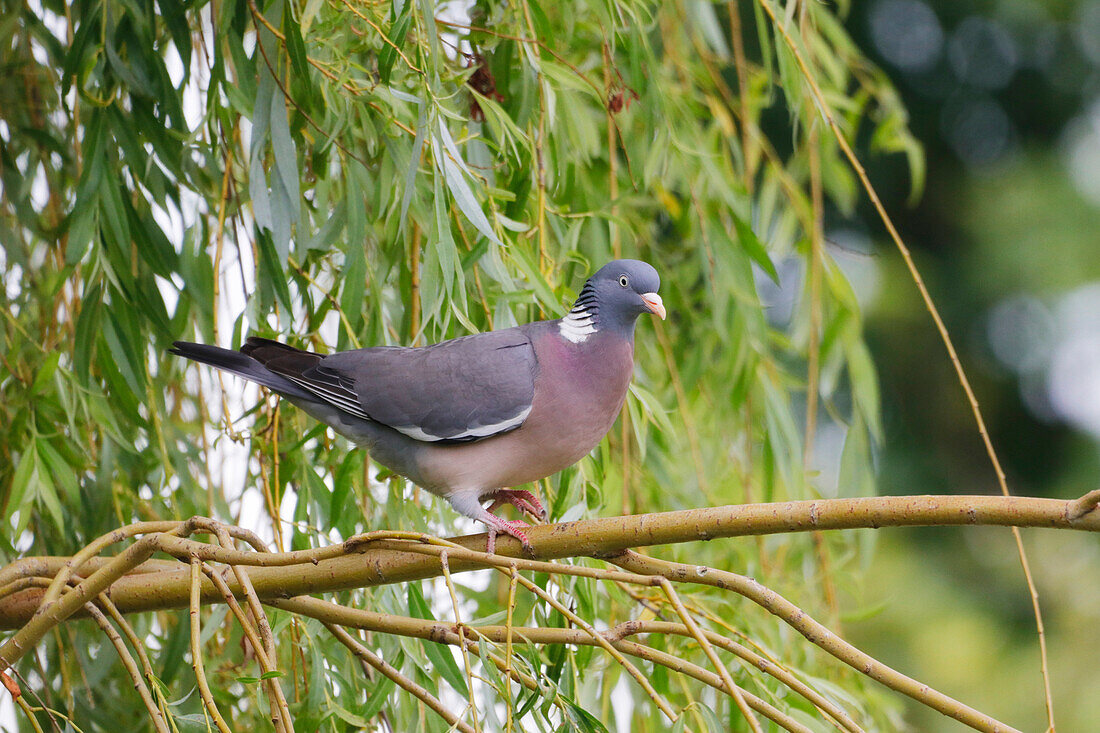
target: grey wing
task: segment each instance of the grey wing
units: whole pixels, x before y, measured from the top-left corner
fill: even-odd
[[[537,365],[533,345],[520,329],[507,329],[464,337],[421,348],[371,348],[328,355],[295,382],[349,413],[379,422],[415,439],[430,442],[470,442],[507,432],[521,426],[531,411]]]

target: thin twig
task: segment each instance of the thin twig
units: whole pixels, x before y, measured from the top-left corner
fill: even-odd
[[[1067,518],[1071,520],[1076,520],[1081,518],[1095,509],[1100,503],[1100,489],[1089,492],[1075,501],[1071,502],[1067,510]]]
[[[34,732],[35,733],[45,733],[34,714],[37,710],[28,704],[24,697],[19,696],[14,699],[16,703],[24,713],[28,719]]]
[[[213,720],[220,733],[231,733],[214,700],[206,678],[201,641],[200,591],[202,572],[202,561],[197,558],[191,558],[191,569],[190,623],[191,623],[190,643],[193,668],[202,701],[206,710]]]
[[[507,666],[504,673],[507,678],[511,669],[513,654],[514,617],[518,572],[514,567],[510,571],[506,621],[505,660]],[[514,730],[514,712],[510,684],[507,688],[506,710],[507,716],[506,729],[509,733]]]
[[[675,721],[677,717],[668,702],[656,690],[645,676],[632,664],[624,658],[616,647],[587,622],[582,619],[559,602],[544,590],[532,582],[521,576],[516,575],[518,582],[560,613],[571,622],[585,631],[593,640],[613,657],[643,689],[654,703],[671,721]]]
[[[6,641],[0,648],[0,671],[5,671],[27,652],[35,647],[48,631],[82,608],[89,600],[94,598],[129,570],[148,558],[156,549],[156,535],[150,535],[137,542],[69,591],[65,596],[54,602],[42,604],[36,612],[35,616]],[[47,593],[54,589],[52,584]]]
[[[711,631],[699,630],[710,643],[734,654],[763,672],[773,677],[809,702],[837,722],[839,726],[851,733],[862,733],[862,729],[843,709],[801,681],[780,664],[766,658],[731,639]],[[684,636],[693,636],[684,624],[653,620],[633,620],[618,624],[604,633],[611,639],[621,639],[638,634],[674,634]]]
[[[1000,733],[1019,733],[1015,729],[891,668],[845,641],[811,617],[795,604],[751,578],[726,571],[665,561],[631,552],[627,552],[612,558],[608,561],[636,573],[657,575],[679,582],[698,583],[736,592],[777,616],[820,648],[869,677],[977,730]]]
[[[323,625],[345,646],[357,657],[362,660],[418,699],[447,722],[450,727],[463,733],[475,733],[475,729],[450,712],[433,694],[412,680],[360,643],[339,625],[322,621]]]
[[[171,733],[158,706],[155,702],[136,663],[126,646],[123,640],[102,611],[91,602],[84,606],[88,613],[106,635],[116,650],[122,663],[146,707],[154,727],[158,733]]]
[[[472,716],[474,729],[480,733],[480,725],[478,713],[474,700],[474,677],[464,630],[464,625],[461,619],[460,606],[456,590],[452,582],[446,550],[439,555],[442,573],[451,599],[456,629],[461,642],[461,649],[469,694],[468,707]]]
[[[668,599],[682,619],[685,626],[700,645],[708,659],[718,672],[727,692],[734,700],[742,715],[754,733],[763,733],[760,725],[751,711],[746,701],[742,690],[734,682],[728,670],[718,657],[708,639],[701,631],[691,615],[684,606],[668,579],[663,577],[661,586]]]
[[[220,573],[204,563],[203,571],[221,593],[250,643],[257,660],[264,674],[276,671],[273,660],[269,658],[263,641],[259,632],[241,607]],[[280,731],[292,732],[292,719],[284,696],[276,678],[269,678],[264,681],[271,699],[269,706],[273,725]]]
[[[322,622],[425,639],[429,641],[457,646],[464,644],[472,647],[473,642],[460,636],[454,625],[351,608],[309,597],[272,600],[269,604],[286,611],[316,618]],[[514,629],[515,636],[527,643],[540,644],[561,644],[610,647],[617,653],[611,655],[617,659],[626,654],[687,674],[725,693],[726,688],[720,676],[674,656],[635,642],[625,641],[618,627],[603,634],[594,634],[584,629],[527,627]],[[807,729],[756,696],[743,692],[750,707],[787,729],[803,732]],[[507,643],[508,629],[504,626],[465,627],[480,638],[493,643]],[[694,636],[681,624],[667,624],[684,636]],[[503,670],[503,662],[496,665]]]

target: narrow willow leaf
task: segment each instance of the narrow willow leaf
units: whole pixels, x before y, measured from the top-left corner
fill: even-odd
[[[307,51],[302,36],[302,31],[293,13],[293,3],[287,2],[284,6],[282,24],[285,46],[293,75],[292,86],[296,92],[294,101],[310,110],[314,107],[315,98],[315,92],[310,75],[310,70]]]
[[[151,98],[156,97],[156,90],[152,81],[144,72],[140,65],[132,66],[124,61],[118,50],[116,34],[117,27],[109,21],[105,25],[107,30],[105,39],[104,50],[111,69],[125,84],[133,92],[144,97]]]
[[[103,327],[102,334],[110,350],[114,366],[123,377],[132,395],[144,395],[144,373],[142,355],[126,335],[124,331],[120,330],[120,323],[113,319],[107,319],[102,322]],[[115,312],[122,313],[122,308],[118,307]]]
[[[306,249],[325,252],[332,249],[339,235],[344,228],[347,217],[347,199],[341,199],[336,204],[330,215],[322,226],[307,243]]]
[[[451,648],[440,644],[430,642],[422,645],[422,649],[432,664],[436,673],[442,676],[453,689],[461,695],[468,698],[469,694],[465,676],[456,663],[451,653]],[[424,619],[434,619],[435,617],[427,603],[421,590],[419,582],[409,582],[407,590],[408,611],[416,617]]]
[[[29,514],[25,507],[21,506],[28,489],[36,481],[37,461],[37,452],[33,449],[27,449],[21,455],[14,474],[4,508],[4,521],[10,520],[15,511],[22,510],[23,515]],[[26,526],[26,520],[21,523]],[[18,530],[14,535],[18,537]]]
[[[131,239],[129,220],[120,190],[120,183],[114,172],[105,172],[99,200],[102,220],[107,225],[103,232],[106,236],[111,255],[119,258],[116,264],[116,274],[124,277],[129,280],[130,268],[119,265],[129,265],[129,255]]]
[[[447,185],[459,208],[474,227],[491,242],[498,245],[503,245],[496,235],[464,176],[469,172],[452,138],[444,120],[439,118],[435,129],[433,157],[437,167],[443,175]]]
[[[565,709],[566,713],[566,725],[562,725],[564,730],[574,730],[580,733],[608,733],[607,728],[593,715],[572,701],[567,700]]]
[[[362,717],[369,720],[379,713],[382,709],[388,705],[392,705],[393,699],[392,699],[396,686],[388,677],[379,680],[373,685],[362,711]],[[365,728],[370,729],[369,723]]]
[[[48,470],[55,486],[59,486],[65,495],[67,505],[74,506],[78,503],[80,491],[79,484],[76,473],[52,444],[49,440],[43,439],[38,441],[37,445],[42,462]]]
[[[749,256],[768,276],[774,283],[779,284],[779,275],[765,247],[747,222],[734,214],[731,214],[734,222],[739,242]]]
[[[366,244],[352,240],[347,246],[341,281],[340,305],[348,321],[352,332],[348,334],[344,328],[340,329],[338,348],[346,349],[353,336],[357,336],[362,323],[367,279]]]
[[[415,181],[419,167],[421,154],[428,132],[429,120],[425,105],[416,100],[419,110],[415,136],[404,179],[404,186],[399,220],[403,232],[406,221],[407,213],[415,192]],[[411,4],[412,0],[408,0]]]
[[[442,60],[438,30],[435,20],[436,9],[434,0],[419,0],[421,17],[428,46],[431,69],[431,74],[438,79],[440,72],[439,66]],[[412,0],[405,0],[411,4]]]
[[[191,61],[191,33],[187,20],[184,4],[179,0],[156,0],[161,12],[157,15],[167,26],[175,48],[180,57],[183,74],[182,83],[186,83],[189,77]]]
[[[39,470],[35,470],[34,475],[37,480],[34,484],[34,495],[46,508],[57,529],[63,530],[66,524],[66,517],[55,485],[51,479],[48,471],[40,469],[45,465],[42,447],[45,440],[40,438],[35,441],[35,450],[38,454],[37,466]]]
[[[433,182],[434,189],[433,206],[435,217],[435,229],[433,241],[434,252],[438,261],[448,297],[452,295],[455,277],[455,272],[458,266],[458,252],[450,228],[450,221],[448,216],[446,202],[439,179],[435,178]]]
[[[286,313],[293,313],[293,301],[291,297],[286,276],[282,264],[286,259],[280,260],[271,238],[262,234],[256,238],[256,244],[261,256],[261,262],[263,266],[258,273],[258,280],[261,285],[271,289],[282,305]]]
[[[272,209],[271,213],[273,239],[280,264],[285,262],[289,254],[289,243],[291,235],[291,225],[298,220],[300,198],[296,148],[292,139],[287,118],[286,101],[280,89],[272,91],[270,129],[274,163],[271,178]]]
[[[30,390],[31,395],[39,395],[50,386],[54,375],[58,367],[61,355],[61,351],[54,351],[45,357],[37,374],[36,374]]]
[[[405,0],[401,5],[400,11],[397,10],[397,1],[392,4],[390,17],[393,21],[386,35],[392,44],[385,44],[379,54],[378,61],[378,68],[380,80],[383,85],[389,85],[391,72],[398,55],[397,48],[403,47],[412,18],[412,0]],[[398,13],[394,20],[394,12]]]
[[[882,428],[880,418],[880,398],[877,374],[869,352],[864,341],[853,338],[846,349],[852,393],[861,415],[866,422],[871,436],[878,440],[882,440]]]
[[[273,101],[276,95],[282,96],[270,71],[265,63],[259,63],[257,70],[258,80],[252,111],[249,153],[249,194],[252,205],[252,212],[257,225],[270,231],[272,227],[272,207],[264,164],[264,160],[273,114]],[[260,32],[261,41],[271,39],[271,34],[265,30]]]
[[[698,26],[703,37],[718,57],[723,60],[728,60],[731,55],[729,47],[726,41],[726,31],[719,22],[713,3],[706,0],[695,0],[688,4],[687,10],[691,21]],[[732,9],[735,13],[737,9],[735,5]]]

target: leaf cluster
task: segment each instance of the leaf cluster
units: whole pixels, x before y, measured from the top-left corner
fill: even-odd
[[[179,337],[234,346],[252,332],[324,351],[379,344],[418,344],[563,313],[587,273],[611,257],[636,256],[659,266],[670,322],[639,328],[636,380],[621,423],[593,456],[540,485],[553,519],[872,491],[872,449],[880,430],[877,381],[864,342],[859,304],[839,253],[821,239],[822,218],[852,214],[857,183],[821,120],[789,51],[757,3],[646,2],[433,4],[430,0],[278,0],[200,1],[50,0],[34,7],[5,0],[0,27],[0,250],[4,287],[0,289],[0,506],[2,553],[69,554],[103,532],[135,520],[192,517],[253,518],[280,549],[313,548],[374,527],[445,533],[457,523],[449,508],[373,465],[307,418],[164,353]],[[893,90],[850,41],[830,6],[793,3],[780,9],[851,138],[909,156],[917,191],[921,159]],[[279,618],[276,633],[293,639],[280,663],[303,727],[416,727],[426,719],[418,702],[382,683],[363,685],[359,665],[313,624]],[[541,729],[598,730],[612,719],[623,670],[591,647],[524,651],[526,670],[546,685],[514,700],[513,716]],[[828,611],[832,602],[814,588],[853,582],[861,550],[848,539],[789,538],[691,549],[692,559],[772,578]],[[54,637],[42,650],[42,693],[92,728],[116,725],[139,707],[91,713],[88,699],[126,708],[125,679],[88,628]],[[451,653],[428,642],[375,635],[371,648],[421,684],[494,716],[508,682],[482,663],[472,688]],[[458,583],[458,607],[439,582],[347,593],[344,602],[407,616],[496,618],[507,603],[507,583],[473,575]],[[745,635],[831,688],[846,676],[800,647],[773,621],[703,592],[691,599],[703,619]],[[203,642],[230,661],[209,671],[217,696],[242,730],[265,718],[238,631],[220,630]],[[539,581],[583,618],[611,623],[660,611],[663,603],[580,577]],[[136,622],[139,636],[156,640],[158,675],[181,724],[201,709],[180,679],[189,627],[186,617],[159,613]],[[730,701],[711,699],[658,666],[651,683],[693,721],[737,719]],[[784,709],[798,710],[803,701],[748,667],[733,676]],[[565,628],[572,623],[541,601],[520,594],[515,622]],[[829,430],[844,437],[837,469],[812,460],[807,445]],[[638,729],[653,729],[662,716],[626,682]],[[702,660],[692,639],[668,638],[665,652]]]

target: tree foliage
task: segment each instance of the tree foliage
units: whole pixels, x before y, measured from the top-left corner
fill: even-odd
[[[464,525],[445,504],[382,471],[308,418],[232,381],[165,355],[180,337],[236,347],[251,332],[323,351],[379,344],[418,344],[563,313],[587,273],[613,256],[639,256],[659,268],[670,322],[639,328],[636,378],[621,424],[590,458],[539,485],[555,522],[589,516],[872,492],[871,452],[879,431],[879,400],[855,291],[839,261],[852,254],[824,246],[821,220],[851,215],[860,192],[787,41],[801,52],[849,138],[867,152],[908,154],[916,192],[922,179],[920,154],[889,84],[849,40],[833,8],[817,3],[600,2],[595,3],[263,0],[213,2],[82,0],[25,5],[6,0],[0,24],[0,232],[4,278],[0,355],[0,512],[4,555],[69,555],[112,528],[138,521],[207,515],[255,526],[280,550],[316,548],[373,528],[446,534]],[[664,716],[621,668],[592,647],[529,647],[515,661],[546,684],[536,693],[514,694],[475,657],[476,683],[463,673],[464,659],[431,642],[374,633],[363,643],[458,710],[467,700],[488,729],[514,717],[534,729],[599,730],[620,714],[653,731]],[[300,728],[447,729],[418,699],[372,680],[319,623],[274,614],[281,682]],[[96,628],[81,624],[49,637],[38,652],[34,687],[50,707],[94,731],[146,719],[129,679]],[[851,538],[794,536],[672,548],[664,556],[754,574],[836,621],[836,586],[850,581],[862,549]],[[890,705],[864,691],[857,675],[821,658],[759,609],[701,589],[684,596],[702,623],[747,639],[841,703],[869,729],[888,720]],[[347,605],[408,617],[504,622],[508,580],[483,574],[455,578],[456,606],[443,582],[416,582],[340,594]],[[251,730],[267,719],[255,666],[240,652],[241,634],[219,606],[203,615],[210,685],[234,728]],[[179,726],[203,720],[187,666],[188,615],[163,611],[134,619],[137,635],[153,642],[157,695]],[[581,618],[604,624],[671,613],[671,599],[584,576],[531,577]],[[688,727],[745,725],[732,699],[707,693],[696,683],[656,665],[646,674]],[[787,688],[745,664],[731,669],[736,682],[818,731],[831,728]],[[568,627],[574,623],[539,596],[520,592],[509,614],[531,626]],[[668,637],[655,642],[664,652],[708,665],[695,639]],[[843,437],[843,449],[831,456],[817,436]]]

